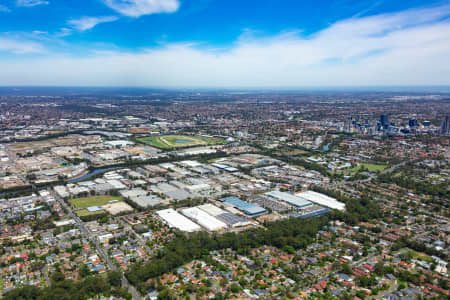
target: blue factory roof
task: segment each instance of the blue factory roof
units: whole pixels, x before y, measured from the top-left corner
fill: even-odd
[[[228,197],[220,200],[220,201],[231,204],[232,205],[238,209],[249,215],[257,215],[262,214],[267,212],[265,209],[258,205],[244,201],[236,197]]]

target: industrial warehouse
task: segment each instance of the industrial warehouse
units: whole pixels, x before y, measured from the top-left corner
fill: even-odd
[[[157,211],[157,213],[161,218],[161,219],[165,221],[169,227],[176,228],[182,231],[189,232],[193,232],[198,231],[202,228],[184,216],[172,209],[166,209],[164,210]]]
[[[297,193],[296,195],[300,198],[304,199],[305,201],[309,201],[329,208],[338,210],[343,211],[345,210],[345,204],[336,200],[336,199],[330,197],[323,194],[312,191],[307,191],[305,192]]]
[[[236,215],[230,212],[228,212],[212,204],[206,204],[195,207],[187,208],[183,209],[178,212],[173,209],[168,209],[157,211],[157,215],[170,227],[176,228],[185,232],[191,232],[198,231],[202,228],[209,232],[224,231],[235,228],[243,228],[246,226],[250,226],[254,223],[244,217]]]
[[[196,221],[196,222],[207,230],[210,231],[217,231],[226,227],[227,226],[225,223],[210,215],[204,211],[196,207],[191,207],[193,208],[188,208],[181,210],[182,214],[191,219]]]
[[[298,208],[302,208],[313,204],[309,201],[303,198],[284,192],[277,191],[273,191],[271,192],[265,193],[265,195],[287,203]]]
[[[220,199],[220,201],[232,206],[250,216],[256,216],[261,215],[267,212],[266,210],[258,205],[244,201],[238,198],[233,196],[234,197],[231,197]]]

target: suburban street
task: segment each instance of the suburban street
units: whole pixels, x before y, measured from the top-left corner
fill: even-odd
[[[141,247],[150,255],[154,254],[153,253],[153,252],[148,246],[143,238],[137,233],[134,230],[128,223],[121,218],[118,218],[119,221],[121,225],[123,225],[126,231],[130,232],[134,235],[138,242]]]
[[[95,246],[97,251],[101,257],[107,264],[110,269],[114,271],[118,271],[122,273],[122,287],[126,288],[131,293],[134,300],[138,300],[142,299],[142,298],[135,288],[130,284],[125,276],[121,270],[116,266],[100,244],[97,238],[91,234],[87,229],[82,221],[72,210],[70,206],[65,203],[65,201],[56,195],[54,195],[57,200],[61,205],[63,207],[67,210],[68,215],[75,221],[76,225],[80,230]]]
[[[48,267],[46,264],[42,270],[42,272],[44,276],[47,286],[50,286],[51,284],[48,274]]]

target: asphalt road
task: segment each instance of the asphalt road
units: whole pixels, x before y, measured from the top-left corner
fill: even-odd
[[[48,267],[46,264],[42,270],[42,272],[44,276],[44,278],[48,287],[49,286],[51,285],[51,282],[48,276]]]
[[[137,234],[131,226],[125,221],[121,218],[117,218],[122,225],[124,226],[125,230],[132,233],[135,237],[141,247],[150,255],[154,254],[153,253],[153,251],[148,246],[145,241],[141,236],[142,235]]]

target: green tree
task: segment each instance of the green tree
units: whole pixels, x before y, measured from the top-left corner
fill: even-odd
[[[79,269],[79,276],[80,274],[81,278],[84,278],[90,275],[91,275],[91,271],[90,271],[88,266],[86,264],[82,264]]]
[[[107,279],[109,283],[111,286],[120,287],[121,285],[122,275],[119,273],[121,272],[113,271],[109,271],[107,274]]]
[[[233,283],[230,287],[231,292],[237,294],[235,293],[239,293],[241,289],[239,285],[237,283]]]
[[[379,276],[383,276],[384,274],[384,263],[381,261],[380,261],[376,263],[374,269],[375,274]]]

